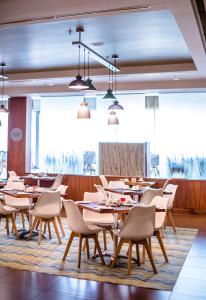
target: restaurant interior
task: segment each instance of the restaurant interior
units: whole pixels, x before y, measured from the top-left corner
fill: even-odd
[[[206,125],[206,20],[206,0],[127,0],[109,1],[79,0],[9,1],[1,0],[0,5],[0,236],[0,282],[2,299],[72,299],[125,299],[198,300],[205,299],[206,240],[206,141],[202,132]]]

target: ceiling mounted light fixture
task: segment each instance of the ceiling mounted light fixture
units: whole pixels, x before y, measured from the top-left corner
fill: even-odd
[[[8,113],[8,109],[5,107],[3,99],[4,95],[4,80],[9,78],[4,74],[4,68],[6,65],[3,61],[1,64],[1,70],[2,86],[2,98],[1,96],[2,100],[1,98],[0,112],[3,112]]]
[[[80,53],[81,49],[80,49],[81,47],[79,43],[78,48],[78,73],[75,80],[74,80],[70,83],[68,87],[71,89],[81,90],[88,89],[88,86],[85,80],[83,80],[81,75],[80,74]],[[83,28],[79,26],[76,30],[79,34],[79,41],[81,41],[81,33],[85,31],[84,30]]]
[[[119,125],[119,121],[117,116],[116,113],[117,112],[111,111],[109,114],[108,121],[108,125]]]
[[[117,85],[116,78],[116,71],[114,71],[114,92],[115,94],[113,104],[108,107],[108,110],[124,110],[123,106],[119,104],[119,103],[116,98]],[[116,61],[118,57],[119,56],[115,54],[111,57],[114,59],[114,64],[116,67]]]
[[[115,100],[112,105],[111,104],[108,108],[108,110],[124,110],[123,106],[119,104],[120,103],[116,100]]]
[[[108,88],[106,93],[103,98],[105,100],[116,100],[116,98],[113,93],[113,72],[111,77],[111,72],[109,67],[109,88]]]
[[[88,77],[86,81],[86,82],[88,86],[88,90],[92,91],[96,90],[96,89],[92,83],[92,81],[89,76],[90,74],[90,60],[89,62],[90,57],[90,53],[88,50],[88,64],[87,68],[88,72]],[[85,51],[85,48],[84,49]]]
[[[91,114],[89,108],[88,109],[88,104],[85,100],[85,97],[83,101],[80,105],[81,105],[81,107],[77,114],[77,118],[80,119],[89,119],[91,118]]]

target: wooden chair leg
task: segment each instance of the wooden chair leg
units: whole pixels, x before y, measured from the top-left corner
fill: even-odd
[[[160,246],[164,257],[166,262],[168,263],[169,262],[167,254],[162,240],[161,235],[159,230],[157,233],[156,231],[156,235]]]
[[[106,233],[106,229],[103,229],[103,238],[104,246],[104,250],[107,250],[107,246]]]
[[[95,244],[100,257],[102,264],[105,265],[105,263],[102,253],[99,243],[97,236],[95,236],[94,239]]]
[[[49,239],[53,239],[52,238],[51,232],[50,221],[47,222],[48,226]]]
[[[96,244],[94,242],[94,252],[93,254],[95,257],[97,249],[96,247]],[[98,232],[97,234],[97,239],[98,237]]]
[[[132,252],[132,248],[133,244],[131,240],[129,240],[129,244],[128,255],[128,276],[130,276],[131,272],[131,262]]]
[[[90,258],[90,254],[89,243],[88,238],[85,238],[85,245],[87,256],[88,261]]]
[[[33,231],[34,231],[35,227],[37,223],[38,221],[39,223],[38,217],[35,217],[35,218],[31,227],[30,230],[29,238],[27,239],[31,240]]]
[[[167,215],[169,219],[171,226],[172,224],[173,230],[175,233],[176,231],[176,230],[173,218],[172,214],[170,210],[168,210],[167,213]]]
[[[107,229],[109,230],[112,240],[113,240],[113,232],[111,228]]]
[[[60,216],[57,217],[57,218],[60,228],[62,232],[62,235],[65,236],[65,233],[64,228],[62,224]]]
[[[111,267],[114,267],[116,265],[117,259],[118,257],[123,244],[123,239],[121,238],[117,247],[115,255],[112,262]]]
[[[81,261],[81,257],[82,243],[82,236],[83,235],[79,234],[79,240],[78,255],[78,261],[77,268],[80,268]]]
[[[25,224],[24,213],[23,212],[19,213],[21,214],[22,223],[23,225],[23,229],[25,229]]]
[[[142,263],[145,263],[145,246],[143,244],[142,253]]]
[[[39,229],[38,242],[39,245],[42,239],[42,224],[43,222],[41,218],[40,217]]]
[[[36,224],[36,230],[38,230],[40,222],[38,219],[38,222]]]
[[[139,245],[140,244],[136,243],[136,253],[137,261],[137,265],[140,266],[140,258]]]
[[[145,247],[145,249],[149,258],[151,264],[153,269],[154,273],[157,274],[157,270],[154,262],[151,250],[151,248],[150,248],[148,243],[146,239],[143,243]]]
[[[7,235],[9,235],[9,220],[7,215],[6,217],[6,223]]]
[[[13,227],[13,229],[17,239],[19,238],[19,236],[15,221],[13,215],[10,216],[10,217]]]
[[[75,236],[74,232],[71,232],[70,237],[68,242],[64,253],[62,261],[63,260],[64,262],[68,253],[74,237]]]
[[[29,211],[27,210],[25,210],[25,214],[27,218],[28,224],[29,222]]]
[[[46,234],[46,229],[47,221],[44,221],[44,227],[43,234]]]
[[[58,240],[59,244],[63,244],[62,243],[58,230],[56,223],[56,221],[54,217],[52,221],[53,223],[54,229]]]

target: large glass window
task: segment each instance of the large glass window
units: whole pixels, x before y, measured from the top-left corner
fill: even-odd
[[[159,109],[152,108],[148,109],[145,108],[145,94],[125,93],[118,96],[118,100],[125,109],[122,111],[118,111],[119,125],[108,125],[108,107],[112,102],[107,100],[102,100],[102,96],[97,96],[96,101],[96,107],[91,112],[91,119],[77,119],[77,112],[82,101],[82,96],[46,97],[41,98],[38,112],[33,112],[32,131],[32,167],[36,170],[43,172],[59,172],[77,174],[98,174],[98,148],[99,142],[130,142],[135,143],[146,142],[150,142],[151,160],[151,171],[150,176],[171,177],[202,178],[206,178],[206,141],[204,138],[204,128],[206,128],[206,93],[181,93],[159,94]]]

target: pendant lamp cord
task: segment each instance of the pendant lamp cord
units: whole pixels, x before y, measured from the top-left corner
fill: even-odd
[[[78,60],[78,76],[80,76],[80,45],[77,47],[79,47],[79,51]]]
[[[116,69],[114,72],[114,90],[116,96],[116,86],[117,88],[116,83]],[[114,58],[114,64],[116,68],[116,58]]]
[[[88,78],[89,80],[90,70],[90,62],[89,64],[90,56],[90,52],[88,50]]]

